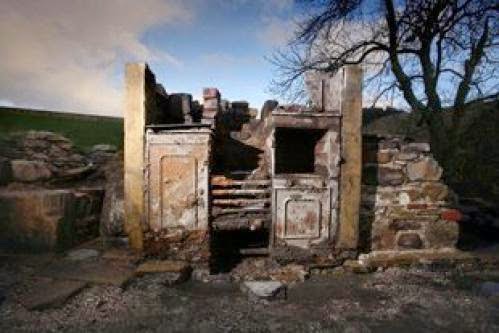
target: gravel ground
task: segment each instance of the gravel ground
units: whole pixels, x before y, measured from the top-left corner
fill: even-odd
[[[459,332],[499,332],[499,299],[481,296],[479,290],[481,279],[460,274],[456,271],[445,271],[433,272],[421,269],[401,269],[393,268],[369,274],[357,274],[342,272],[326,275],[314,275],[310,279],[289,288],[287,300],[264,304],[251,302],[239,289],[239,284],[229,282],[225,279],[214,282],[191,281],[172,287],[165,287],[157,275],[148,275],[133,280],[124,288],[101,285],[90,286],[69,300],[60,308],[41,311],[28,311],[20,304],[17,296],[22,290],[22,275],[34,272],[22,265],[14,266],[5,264],[0,267],[0,332],[87,332],[91,331],[122,332],[335,332]]]

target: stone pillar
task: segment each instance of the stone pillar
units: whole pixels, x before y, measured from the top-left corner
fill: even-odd
[[[203,119],[207,122],[214,124],[216,116],[220,108],[220,93],[217,88],[203,88],[203,101],[204,99],[203,108]]]
[[[329,73],[324,73],[316,71],[309,71],[305,73],[305,86],[313,106],[317,111],[326,112],[338,112],[341,107],[341,89],[343,81],[343,69],[340,69],[334,76]]]
[[[145,209],[144,200],[144,165],[145,129],[148,119],[148,112],[155,103],[151,97],[154,96],[155,82],[154,76],[145,63],[131,63],[126,65],[125,72],[125,79],[124,144],[124,187],[125,209],[125,230],[128,235],[131,248],[141,251],[143,247],[143,225],[145,225],[144,216]]]
[[[349,66],[344,69],[343,84],[341,103],[342,122],[341,139],[341,151],[343,163],[341,167],[340,186],[340,219],[337,242],[338,248],[347,249],[357,249],[359,233],[359,220],[361,193],[362,153],[362,69],[358,66]]]

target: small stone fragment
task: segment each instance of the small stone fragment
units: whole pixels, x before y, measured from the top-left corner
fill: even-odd
[[[287,287],[280,282],[276,281],[245,281],[241,286],[242,291],[248,294],[249,299],[253,301],[262,300],[268,301],[275,300],[281,300],[286,299]]]
[[[98,145],[94,145],[91,149],[91,152],[106,152],[113,153],[117,151],[117,147],[113,145],[109,144],[96,144]]]
[[[378,181],[380,185],[390,185],[394,186],[397,185],[401,185],[404,181],[404,175],[401,170],[389,168],[379,168],[378,171]]]
[[[436,181],[440,179],[442,175],[442,169],[439,165],[437,161],[432,158],[426,157],[419,161],[413,162],[407,165],[407,174],[410,180],[415,181]]]
[[[357,260],[346,260],[343,264],[343,266],[345,270],[350,272],[362,274],[365,273],[369,273],[372,269],[368,266]]]
[[[402,152],[405,153],[415,153],[426,152],[430,152],[430,145],[427,143],[407,143],[409,144],[404,144],[402,147]]]
[[[419,235],[415,233],[403,233],[405,234],[401,234],[398,238],[397,245],[398,243],[399,248],[404,249],[419,249],[423,247],[423,243]]]
[[[52,176],[52,172],[51,172],[47,163],[40,161],[16,160],[11,160],[12,173],[14,180],[22,182],[32,182],[42,180],[46,180]]]
[[[294,264],[290,264],[283,267],[281,267],[270,273],[270,277],[274,280],[290,285],[299,282],[303,282],[309,277],[309,273],[304,266]]]
[[[455,209],[447,209],[441,213],[441,218],[444,220],[449,221],[453,221],[457,222],[462,220],[463,219],[463,215],[459,210]]]
[[[402,152],[397,155],[397,159],[403,161],[410,161],[415,159],[419,156],[415,153],[408,153]]]
[[[99,256],[99,252],[97,250],[91,249],[77,249],[75,250],[69,251],[67,255],[68,259],[73,260],[83,260],[95,258]]]
[[[379,164],[383,164],[387,163],[391,161],[393,156],[394,155],[393,150],[382,150],[377,153],[377,161]]]

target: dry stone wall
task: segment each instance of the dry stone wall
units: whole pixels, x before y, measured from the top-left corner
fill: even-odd
[[[361,222],[361,234],[364,250],[389,250],[396,251],[426,249],[436,249],[454,247],[458,239],[459,233],[459,226],[457,222],[460,213],[451,209],[451,193],[449,189],[441,180],[443,170],[431,154],[429,144],[409,142],[400,137],[364,137],[364,160],[363,177]]]
[[[98,185],[103,179],[99,177],[99,165],[104,164],[111,154],[112,147],[96,146],[89,155],[84,155],[77,151],[69,139],[59,134],[46,131],[30,131],[9,136],[0,143],[0,247],[4,250],[62,250],[97,236],[99,232],[99,221],[102,204],[103,188]]]

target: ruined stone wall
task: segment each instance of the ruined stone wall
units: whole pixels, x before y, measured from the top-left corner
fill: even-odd
[[[393,250],[398,251],[420,249],[436,249],[456,246],[460,228],[456,222],[456,212],[450,209],[449,189],[441,180],[443,170],[431,154],[429,144],[410,142],[399,137],[372,137],[364,137],[363,154],[364,158],[361,218],[361,244],[362,250]]]
[[[104,162],[105,157],[96,150],[87,155],[83,155],[74,148],[72,142],[60,134],[44,131],[30,131],[26,133],[20,133],[7,137],[0,152],[0,249],[10,251],[30,251],[63,250],[99,235],[99,220],[102,204],[103,190],[100,185],[98,162]]]

